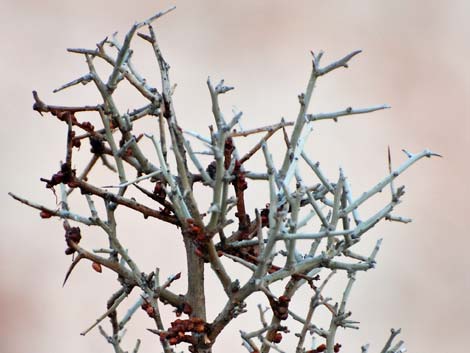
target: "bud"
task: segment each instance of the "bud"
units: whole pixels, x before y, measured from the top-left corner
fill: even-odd
[[[92,267],[96,272],[100,273],[102,272],[102,268],[101,264],[97,263],[98,262],[94,262],[92,263]]]

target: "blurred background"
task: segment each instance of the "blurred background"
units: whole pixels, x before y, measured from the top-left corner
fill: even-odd
[[[88,264],[80,264],[67,285],[62,289],[62,279],[71,259],[64,255],[63,228],[58,220],[41,220],[37,212],[8,198],[8,190],[53,207],[56,199],[38,178],[52,176],[64,155],[65,127],[56,120],[33,113],[31,90],[36,89],[47,104],[97,104],[98,96],[90,85],[54,95],[51,90],[88,72],[83,57],[65,52],[66,47],[91,48],[105,37],[119,30],[121,41],[129,26],[175,4],[178,9],[156,22],[157,35],[176,86],[175,101],[179,122],[186,128],[206,134],[212,121],[209,96],[205,82],[209,74],[214,82],[222,78],[237,89],[220,99],[227,117],[234,106],[244,112],[243,128],[278,122],[282,117],[294,121],[298,107],[297,95],[305,89],[311,67],[309,51],[325,50],[324,65],[360,48],[364,52],[351,61],[349,70],[340,69],[318,81],[309,112],[321,112],[388,103],[393,109],[364,116],[346,117],[336,123],[327,121],[316,124],[308,144],[309,151],[333,181],[342,165],[356,195],[373,185],[387,173],[387,146],[391,147],[394,166],[405,160],[401,148],[417,153],[426,147],[445,156],[441,159],[425,159],[399,178],[398,185],[405,184],[408,192],[396,213],[414,219],[409,225],[382,223],[372,230],[363,250],[368,254],[377,238],[384,238],[376,269],[359,275],[348,305],[355,319],[361,322],[361,331],[339,331],[338,338],[345,352],[359,352],[362,344],[371,343],[370,352],[380,351],[392,327],[401,327],[409,352],[462,351],[470,314],[469,235],[464,221],[468,217],[470,136],[469,1],[460,0],[332,1],[304,0],[286,2],[278,0],[128,1],[121,0],[43,1],[1,1],[0,20],[2,83],[0,87],[2,127],[0,140],[2,155],[0,233],[0,351],[7,353],[32,352],[101,352],[113,350],[96,329],[84,337],[78,335],[104,311],[106,301],[116,288],[113,274],[93,272]],[[159,223],[122,212],[119,216],[121,236],[143,270],[150,273],[158,264],[163,277],[185,270],[184,255],[177,232]],[[245,352],[237,331],[259,328],[254,301],[250,302],[252,314],[245,314],[229,326],[216,345],[215,352]],[[142,338],[141,352],[161,351],[156,337],[144,329],[152,324],[140,310],[122,346],[131,351],[136,338]],[[134,64],[158,87],[158,68],[148,44],[136,38]],[[209,319],[224,305],[219,287],[208,273]],[[255,183],[248,192],[252,208],[264,206],[263,190]],[[143,103],[123,90],[120,102],[123,111]],[[103,241],[102,234],[84,228],[89,243]],[[332,283],[330,295],[342,292],[342,283]],[[307,295],[294,310],[306,312]],[[380,200],[371,202],[370,212],[384,203]],[[173,314],[164,307],[167,327]],[[286,340],[285,351],[292,352],[295,347]],[[282,150],[271,145],[276,159]],[[184,290],[184,283],[173,288]]]

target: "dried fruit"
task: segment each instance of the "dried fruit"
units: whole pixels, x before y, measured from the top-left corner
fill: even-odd
[[[102,268],[101,264],[97,263],[98,262],[94,262],[92,263],[92,267],[96,272],[100,273],[102,272]]]
[[[150,305],[148,305],[145,310],[147,313],[149,317],[154,317],[154,308]]]
[[[40,217],[44,219],[51,218],[52,216],[52,214],[44,210],[40,212]]]
[[[274,336],[272,341],[275,343],[280,343],[282,339],[282,334],[280,332],[276,332]]]
[[[71,228],[67,229],[65,236],[67,242],[72,241],[75,243],[79,243],[81,239],[81,231],[79,227],[69,227]]]

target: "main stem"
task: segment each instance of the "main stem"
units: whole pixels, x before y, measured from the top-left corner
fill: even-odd
[[[188,274],[188,288],[186,296],[186,300],[192,309],[191,317],[197,317],[206,321],[206,311],[204,285],[204,260],[196,254],[196,247],[193,241],[187,237],[184,237],[184,242],[186,251]]]
[[[188,276],[188,288],[186,296],[186,302],[191,306],[192,310],[191,317],[196,317],[206,321],[206,309],[204,285],[204,260],[196,254],[196,246],[192,240],[188,237],[184,235],[184,241],[186,252]],[[207,345],[204,341],[203,337],[197,334],[194,335],[198,343],[194,345],[195,353],[212,353],[211,345]]]

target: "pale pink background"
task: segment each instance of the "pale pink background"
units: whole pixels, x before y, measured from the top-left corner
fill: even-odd
[[[65,53],[67,47],[89,47],[117,29],[122,33],[134,22],[175,4],[178,10],[157,23],[161,46],[172,67],[172,80],[178,83],[175,100],[180,124],[203,133],[212,121],[205,81],[208,75],[236,86],[236,91],[221,100],[228,115],[234,105],[245,112],[245,127],[277,121],[283,116],[292,121],[297,110],[297,94],[304,89],[310,68],[309,50],[325,50],[324,63],[360,48],[365,52],[352,61],[349,70],[340,70],[319,81],[310,111],[322,111],[387,103],[394,109],[365,117],[344,118],[340,123],[324,122],[317,124],[309,145],[313,155],[323,161],[324,169],[334,178],[340,165],[344,167],[357,194],[386,174],[386,148],[390,144],[396,165],[402,158],[401,147],[416,152],[428,147],[444,155],[445,159],[423,160],[398,181],[407,185],[407,194],[397,213],[415,219],[410,225],[380,224],[372,233],[366,251],[377,237],[385,237],[376,270],[360,274],[348,307],[362,324],[359,332],[339,330],[339,338],[345,352],[359,352],[362,343],[371,342],[371,352],[379,351],[391,327],[402,327],[409,352],[465,351],[467,346],[470,285],[468,251],[470,243],[466,221],[469,213],[468,156],[470,145],[469,2],[464,0],[326,1],[280,1],[276,0],[132,1],[115,0],[39,1],[16,0],[0,2],[0,22],[2,82],[0,86],[2,127],[1,148],[2,153],[0,267],[0,351],[7,353],[30,352],[111,352],[111,348],[95,330],[84,338],[78,334],[105,309],[105,302],[116,286],[110,273],[96,274],[82,263],[65,289],[60,286],[70,258],[63,255],[64,241],[59,221],[42,221],[36,212],[12,201],[5,193],[12,191],[52,206],[55,200],[38,179],[52,175],[63,155],[65,127],[52,119],[42,118],[31,110],[31,90],[36,89],[48,103],[96,103],[96,95],[80,87],[68,94],[52,95],[52,89],[87,72],[83,58]],[[179,236],[156,222],[141,222],[143,218],[123,215],[120,224],[123,238],[146,272],[160,265],[163,278],[184,268]],[[243,352],[237,330],[256,328],[258,316],[245,315],[222,336],[216,347],[218,352]],[[143,339],[141,352],[160,351],[155,338],[144,329],[152,325],[140,311],[123,347],[131,350],[136,336]],[[154,83],[157,71],[151,51],[138,39],[136,62]],[[217,286],[209,288],[210,318],[222,304]],[[255,186],[249,190],[253,207],[260,207]]]

